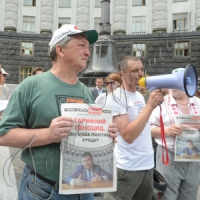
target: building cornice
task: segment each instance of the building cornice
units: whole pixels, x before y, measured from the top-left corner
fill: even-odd
[[[143,41],[153,40],[157,40],[155,41],[159,42],[159,40],[176,40],[193,39],[198,38],[199,40],[199,32],[197,31],[193,32],[186,32],[168,33],[161,33],[149,34],[131,35],[112,35],[111,38],[115,41],[128,41],[126,40],[140,41],[145,40]]]
[[[4,38],[8,39],[6,38],[15,39],[31,40],[41,40],[50,41],[50,40],[52,36],[51,34],[26,34],[22,33],[10,32],[1,32],[0,30],[0,38]]]

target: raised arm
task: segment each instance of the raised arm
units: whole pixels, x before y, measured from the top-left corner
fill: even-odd
[[[142,110],[136,119],[131,122],[130,121],[128,115],[129,114],[118,115],[114,116],[114,117],[113,121],[117,124],[119,133],[120,133],[123,138],[127,143],[131,143],[140,135],[147,123],[151,114],[155,107],[163,101],[163,95],[159,88],[158,90],[154,90],[150,95],[149,102],[148,100],[147,104]]]

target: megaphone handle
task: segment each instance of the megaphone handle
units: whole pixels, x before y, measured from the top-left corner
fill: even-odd
[[[165,149],[166,153],[164,156],[164,152],[162,147],[162,160],[163,164],[168,165],[169,163],[169,159],[168,150],[166,142],[165,137],[164,125],[162,117],[162,110],[161,105],[159,105],[160,109],[160,120],[161,134],[162,146],[165,146]],[[166,159],[165,160],[165,156],[166,154]],[[164,145],[163,144],[164,142]]]
[[[151,93],[153,90],[159,89],[156,87],[148,87],[148,89]]]

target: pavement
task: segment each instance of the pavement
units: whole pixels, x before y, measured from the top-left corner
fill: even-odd
[[[4,147],[0,146],[0,200],[17,200],[17,187],[21,179],[21,176],[24,164],[23,163],[21,160],[20,155],[21,157],[20,149]],[[8,166],[5,170],[4,166],[5,162],[10,156],[11,155],[16,155],[13,157],[12,164],[10,161],[12,160],[9,160],[7,166]],[[103,198],[103,193],[101,193],[100,196],[95,196],[94,200],[102,200]],[[6,175],[4,175],[8,170],[10,174]],[[8,186],[8,184],[9,184],[10,186]]]
[[[0,146],[0,200],[17,200],[17,185],[15,173],[12,163],[10,157],[10,152],[8,147],[4,147]]]
[[[20,181],[21,177],[22,170],[24,165],[20,158],[20,154],[19,149],[14,148],[2,147],[0,145],[0,200],[17,200],[17,187]],[[15,155],[14,159],[12,161],[12,164],[8,164],[11,163],[11,162],[7,162],[6,167],[4,167],[5,162],[10,156],[11,155]],[[94,200],[102,200],[103,198],[103,193],[101,193],[100,196],[95,196]],[[197,200],[200,200],[200,186],[198,192],[197,196]],[[11,187],[9,187],[6,183],[7,181],[8,183]],[[3,172],[4,170],[4,174]]]

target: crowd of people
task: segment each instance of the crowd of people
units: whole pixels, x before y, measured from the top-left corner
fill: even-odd
[[[105,192],[103,200],[152,200],[154,193],[153,175],[155,166],[154,151],[152,145],[152,137],[156,142],[157,146],[156,159],[156,168],[164,178],[167,184],[167,188],[162,198],[164,200],[196,200],[199,183],[199,162],[174,162],[174,148],[176,136],[182,135],[182,127],[176,125],[175,120],[177,114],[200,115],[200,99],[196,97],[189,98],[185,92],[173,89],[156,89],[151,92],[146,88],[138,87],[138,82],[145,74],[144,66],[139,57],[125,56],[118,62],[118,72],[110,74],[105,78],[97,77],[95,82],[96,86],[91,92],[76,76],[86,68],[87,60],[90,55],[89,46],[97,41],[98,35],[96,30],[82,31],[73,25],[64,25],[55,31],[49,44],[49,55],[52,61],[52,68],[46,72],[40,67],[34,69],[31,76],[23,81],[14,92],[0,122],[0,145],[20,148],[24,148],[22,155],[22,160],[25,164],[20,184],[18,190],[18,200],[46,199],[51,197],[52,200],[94,200],[94,193],[61,195],[56,185],[59,181],[59,172],[60,162],[54,162],[51,171],[46,170],[44,162],[47,156],[60,155],[60,141],[69,134],[73,126],[72,118],[60,115],[60,98],[64,98],[67,103],[69,98],[78,103],[93,103],[112,106],[113,121],[108,130],[115,143],[115,152],[117,172],[117,190],[113,192]],[[110,174],[104,171],[99,165],[95,165],[91,154],[88,152],[82,156],[81,165],[77,167],[77,170],[63,181],[72,186],[79,186],[93,180],[107,181],[113,178]],[[160,108],[162,109],[164,132],[169,155],[169,165],[164,164],[162,160],[163,152],[167,150],[161,139]],[[0,95],[3,99],[8,99],[9,93],[5,92],[5,80],[8,73],[1,67],[0,74],[0,80],[1,84]],[[196,155],[200,153],[195,151],[195,146],[193,142],[180,152],[181,156],[190,152]],[[172,71],[172,73],[177,73],[185,69],[179,68]],[[91,169],[96,172],[91,175],[87,171]],[[106,89],[103,88],[105,81]],[[34,164],[32,159],[34,155]]]

